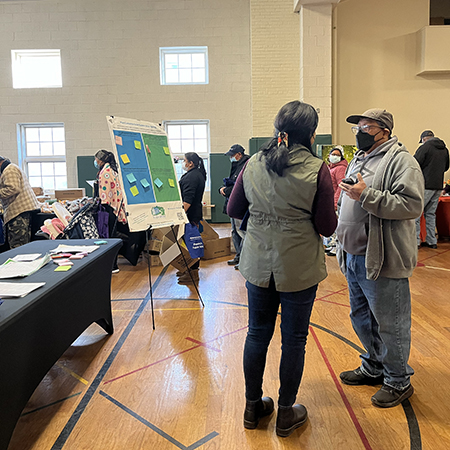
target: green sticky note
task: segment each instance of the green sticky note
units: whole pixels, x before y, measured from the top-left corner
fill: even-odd
[[[127,178],[130,183],[135,183],[136,181],[136,179],[133,173],[130,173],[126,175]]]
[[[170,187],[173,187],[171,188],[175,187],[175,183],[174,180],[169,178],[168,180]]]
[[[134,141],[135,147],[135,148],[140,150],[142,148],[141,146],[141,142],[139,141]]]
[[[72,266],[59,266],[53,271],[61,272],[65,272],[71,269]]]
[[[170,152],[168,147],[163,147],[164,151],[164,152],[166,155],[170,155]]]
[[[134,197],[135,196],[139,194],[139,192],[136,186],[134,186],[130,188],[130,190]]]
[[[150,186],[149,181],[148,183],[147,179],[143,178],[145,179],[141,179],[140,182],[144,188],[146,188]]]
[[[154,179],[154,183],[158,188],[162,188],[160,187],[164,184],[163,183],[158,177],[155,181]]]

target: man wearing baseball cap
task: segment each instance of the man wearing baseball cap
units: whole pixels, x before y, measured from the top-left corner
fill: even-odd
[[[225,197],[225,201],[223,209],[223,213],[227,214],[227,204],[237,178],[250,156],[245,155],[245,150],[240,144],[234,144],[224,155],[229,157],[231,164],[230,176],[223,180],[224,184],[218,191]],[[237,219],[231,218],[231,227],[232,229],[231,234],[236,253],[235,257],[232,260],[228,261],[228,265],[233,265],[237,270],[239,266],[240,254],[242,243],[242,238],[239,232],[239,228],[242,221]]]
[[[416,219],[416,234],[418,247],[422,246],[437,249],[436,228],[436,211],[441,193],[443,188],[444,178],[444,174],[449,168],[449,153],[444,141],[434,136],[434,133],[430,130],[426,130],[421,133],[420,140],[421,145],[416,151],[414,155],[422,170],[425,182],[424,205],[424,214],[426,225],[426,238],[425,242],[421,243],[420,232],[420,217]]]
[[[349,166],[345,178],[340,184],[342,191],[338,226],[336,231],[339,242],[338,259],[348,283],[351,311],[350,315],[353,327],[366,351],[361,357],[361,367],[339,374],[343,383],[349,385],[383,385],[370,399],[375,406],[388,408],[399,404],[411,396],[414,390],[409,379],[414,372],[408,364],[411,341],[411,307],[409,279],[417,263],[417,248],[415,232],[415,219],[422,213],[424,183],[419,164],[392,132],[394,124],[392,114],[383,109],[370,109],[362,114],[349,116],[346,121],[355,125],[351,128],[355,135],[358,151]]]

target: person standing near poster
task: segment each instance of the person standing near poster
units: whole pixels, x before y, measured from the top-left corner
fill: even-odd
[[[245,150],[240,144],[235,144],[224,154],[230,158],[231,166],[230,175],[228,178],[224,178],[224,185],[219,190],[220,194],[225,197],[225,201],[223,209],[223,213],[227,214],[227,204],[238,176],[250,157],[245,154]],[[238,269],[243,238],[239,230],[242,221],[231,217],[231,236],[236,253],[234,258],[228,261],[228,265],[231,265]]]
[[[107,151],[102,149],[98,151],[95,155],[94,165],[98,170],[96,183],[94,185],[94,197],[98,197],[109,214],[108,226],[109,230],[109,236],[113,237],[117,236],[117,226],[118,222],[125,225],[127,221],[123,200],[123,194],[118,174],[117,164],[113,153]],[[119,270],[116,257],[113,268],[112,273],[118,273]]]
[[[196,152],[190,152],[185,154],[183,165],[184,173],[179,182],[184,209],[190,223],[198,227],[202,217],[202,201],[205,188],[206,176],[206,171],[201,157]],[[199,280],[199,268],[200,260],[191,267],[192,279],[188,272],[178,272],[179,277],[178,284],[186,284]]]

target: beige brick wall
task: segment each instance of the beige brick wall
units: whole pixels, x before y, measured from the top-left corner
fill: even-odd
[[[292,0],[250,0],[251,12],[251,44],[252,96],[253,136],[271,136],[273,131],[273,120],[280,107],[291,100],[299,99],[300,54],[299,49],[300,36],[299,23],[299,15],[293,12],[293,5]]]

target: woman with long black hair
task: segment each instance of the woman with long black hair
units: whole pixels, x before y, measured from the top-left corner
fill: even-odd
[[[276,434],[285,438],[307,421],[307,410],[302,404],[294,405],[303,373],[305,348],[310,317],[319,282],[326,278],[325,256],[320,234],[328,236],[334,232],[337,223],[333,202],[333,190],[328,167],[311,152],[318,121],[317,111],[310,105],[296,100],[283,106],[274,120],[275,136],[262,150],[251,158],[238,177],[228,204],[228,215],[241,220],[248,210],[249,216],[246,233],[240,260],[240,270],[245,279],[248,293],[249,326],[244,349],[244,366],[246,406],[244,414],[244,428],[256,428],[261,418],[270,415],[274,409],[274,401],[269,397],[262,397],[262,385],[268,347],[274,332],[278,310],[281,303],[281,321],[282,353],[279,372],[280,381]]]
[[[120,230],[122,235],[128,231],[126,214],[123,202],[123,192],[120,183],[118,172],[117,164],[113,153],[102,149],[95,154],[94,165],[98,170],[96,182],[94,185],[94,197],[98,197],[101,203],[109,214],[108,226],[109,230],[109,237],[115,237],[120,236],[119,232]],[[114,262],[113,273],[118,273],[117,256]]]
[[[183,207],[190,223],[198,227],[199,223],[202,218],[202,201],[205,188],[206,176],[206,171],[201,157],[196,152],[190,152],[185,154],[183,165],[184,173],[179,182],[183,203]],[[178,273],[179,277],[178,282],[182,284],[193,282],[190,276],[187,272],[182,273]],[[192,277],[195,281],[199,281],[199,261],[191,267],[191,273]]]

